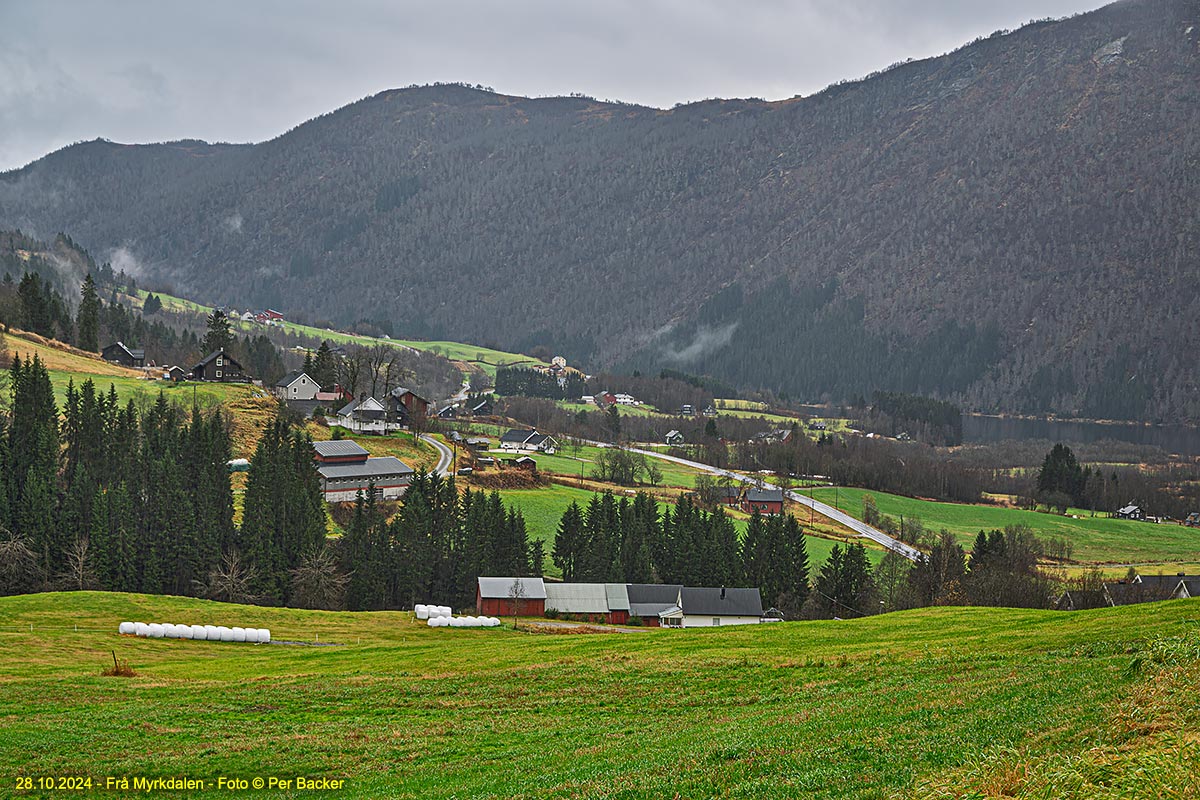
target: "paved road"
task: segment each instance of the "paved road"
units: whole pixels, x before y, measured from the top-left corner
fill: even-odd
[[[868,538],[914,562],[922,557],[922,552],[833,507],[794,491],[786,491],[786,496],[791,500],[813,509],[817,512],[841,524],[862,536]],[[697,462],[645,449],[628,448],[633,452],[678,464],[743,483],[757,483],[758,481],[737,473]],[[590,442],[601,447],[612,446],[601,442]],[[765,487],[778,488],[772,484],[764,482]]]
[[[431,436],[426,434],[421,434],[420,439],[432,446],[439,452],[439,459],[433,471],[444,477],[449,475],[451,471],[453,456],[453,451],[444,444]]]

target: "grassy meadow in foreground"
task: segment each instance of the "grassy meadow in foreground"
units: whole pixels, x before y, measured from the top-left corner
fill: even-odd
[[[16,775],[315,776],[347,778],[348,797],[910,797],[1018,796],[1025,791],[1048,797],[1184,797],[1198,790],[1195,729],[1199,604],[1188,601],[1077,613],[941,608],[860,620],[606,635],[541,635],[506,629],[430,629],[403,613],[331,613],[234,606],[188,599],[117,594],[73,593],[0,598],[0,774]],[[267,626],[275,639],[339,643],[329,647],[142,640],[115,634],[123,619]],[[133,678],[100,677],[113,649],[139,673]]]

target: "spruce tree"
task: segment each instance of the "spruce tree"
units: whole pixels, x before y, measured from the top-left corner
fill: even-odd
[[[89,273],[84,279],[81,289],[81,299],[77,314],[76,326],[77,330],[77,346],[84,350],[91,352],[99,352],[99,321],[101,309],[101,304],[92,275]]]
[[[234,339],[227,316],[221,309],[215,309],[206,319],[206,333],[201,343],[201,349],[205,355],[221,350],[228,350],[232,347]]]

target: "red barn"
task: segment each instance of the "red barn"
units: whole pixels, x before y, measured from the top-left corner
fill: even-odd
[[[783,512],[784,498],[782,489],[774,488],[754,488],[747,491],[743,503],[743,509],[747,514],[756,512],[766,515],[780,514]]]
[[[544,584],[540,577],[478,577],[476,608],[478,614],[489,616],[543,616],[545,612],[546,592]]]

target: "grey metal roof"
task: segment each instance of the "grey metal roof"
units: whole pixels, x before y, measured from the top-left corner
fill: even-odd
[[[664,611],[675,606],[674,601],[665,603],[635,603],[631,602],[629,610],[630,616],[645,618],[652,618],[657,617]]]
[[[782,489],[768,488],[766,489],[749,489],[746,494],[746,500],[751,503],[758,502],[782,502],[784,498]]]
[[[663,584],[627,584],[627,598],[630,603],[644,603],[675,604],[682,585]]]
[[[609,583],[604,585],[609,610],[614,611],[628,611],[630,606],[626,584],[618,583]]]
[[[330,464],[319,466],[318,471],[325,480],[343,478],[365,478],[412,474],[414,470],[399,459],[391,456],[369,458],[364,461],[339,464]]]
[[[680,590],[681,607],[686,615],[717,616],[744,616],[761,617],[763,612],[759,588],[684,587]]]
[[[609,609],[605,584],[595,583],[551,583],[544,583],[547,610],[554,610],[564,613],[586,614],[591,613],[607,613]]]
[[[481,598],[498,599],[509,599],[514,582],[519,582],[524,589],[523,599],[530,600],[545,600],[547,596],[545,584],[541,578],[525,577],[521,578],[507,577],[479,577],[477,582]]]
[[[314,451],[322,457],[336,457],[359,456],[365,457],[369,455],[368,451],[352,440],[330,440],[313,442]]]
[[[503,443],[523,443],[529,440],[529,438],[537,432],[531,429],[510,429],[499,439]]]
[[[288,373],[282,378],[274,384],[274,386],[283,388],[289,386],[301,377],[308,377],[303,371],[295,370]]]
[[[656,617],[663,611],[673,606],[678,602],[681,586],[670,584],[629,584],[625,587],[631,616],[644,617]]]

